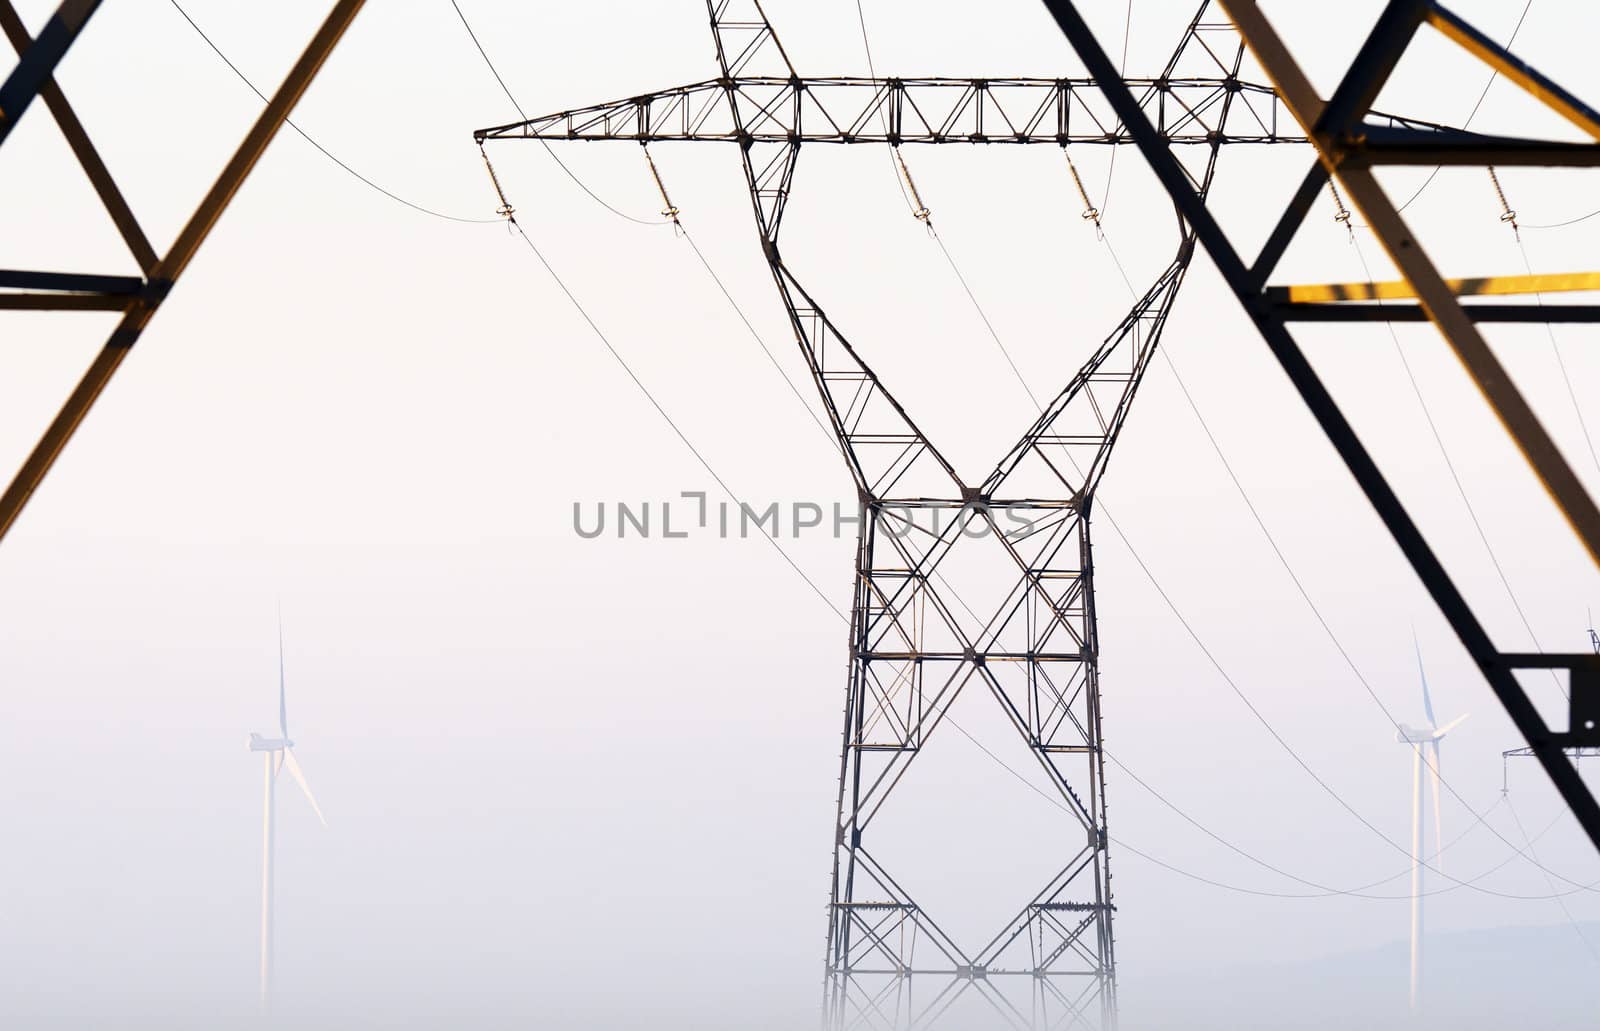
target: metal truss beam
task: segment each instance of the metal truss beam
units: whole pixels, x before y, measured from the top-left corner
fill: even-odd
[[[1371,304],[1270,302],[1273,315],[1286,322],[1430,322],[1429,313],[1419,304]],[[1600,305],[1519,305],[1477,304],[1464,307],[1470,318],[1478,323],[1590,324],[1600,322]]]
[[[148,276],[159,260],[138,222],[72,108],[52,78],[47,78],[40,84],[39,91],[59,128],[102,201],[143,273]],[[30,51],[33,41],[9,0],[0,0],[0,26],[19,57]]]
[[[969,143],[1008,144],[1115,144],[1132,142],[1091,79],[997,78],[891,78],[748,76],[708,81],[477,131],[477,139],[631,140],[645,142],[694,140],[765,143],[906,144]],[[1206,145],[1220,132],[1231,143],[1301,143],[1305,139],[1286,118],[1271,88],[1226,77],[1131,79],[1128,83],[1170,142]],[[1230,97],[1233,117],[1221,125],[1205,115]]]
[[[0,271],[0,287],[34,292],[0,292],[0,310],[121,310],[123,316],[51,424],[0,497],[0,540],[11,529],[28,501],[167,296],[361,8],[365,0],[338,0],[164,256],[157,257],[112,177],[50,74],[98,3],[66,2],[36,40],[31,41],[10,0],[0,0],[0,25],[18,52],[21,61],[0,92],[0,143],[33,96],[41,94],[140,267],[143,277],[108,276],[26,271]]]
[[[1126,87],[1114,82],[1116,68],[1070,0],[1042,0],[1091,74],[1105,80],[1107,99],[1125,122],[1150,166],[1193,229],[1295,387],[1589,837],[1600,848],[1600,807],[1563,749],[1600,745],[1595,716],[1600,677],[1590,673],[1590,656],[1503,654],[1495,645],[1286,326],[1286,305],[1275,303],[1262,287],[1309,207],[1308,195],[1335,174],[1362,212],[1419,300],[1418,310],[1439,328],[1592,556],[1600,555],[1600,514],[1473,324],[1479,308],[1461,305],[1367,168],[1346,166],[1347,142],[1359,136],[1358,122],[1423,22],[1450,27],[1451,38],[1469,38],[1500,67],[1522,69],[1513,80],[1600,139],[1600,126],[1588,109],[1472,31],[1459,19],[1427,0],[1391,0],[1331,101],[1324,105],[1253,0],[1220,0],[1289,107],[1318,148],[1319,165],[1309,173],[1254,267],[1247,266],[1187,178],[1175,155]],[[1558,733],[1546,724],[1514,674],[1528,668],[1568,669],[1571,680],[1570,730]]]
[[[51,81],[55,69],[100,5],[100,0],[65,0],[50,19],[37,38],[20,56],[19,63],[0,87],[0,145],[4,142],[45,85]]]

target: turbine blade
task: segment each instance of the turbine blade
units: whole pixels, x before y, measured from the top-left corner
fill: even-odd
[[[1413,628],[1414,647],[1416,652],[1417,661],[1423,696],[1425,713],[1429,723],[1430,727],[1435,725],[1436,721],[1431,703],[1431,699],[1420,649],[1420,644]]]
[[[304,793],[322,825],[327,826],[326,820],[291,749],[285,748],[282,753],[285,765]]]
[[[1469,718],[1470,713],[1465,713],[1441,728],[1436,729],[1433,733],[1432,738],[1436,742],[1449,732]]]
[[[278,636],[280,667],[280,729],[282,738],[287,741],[289,737],[287,727],[283,635],[282,621],[280,608],[278,623]]]

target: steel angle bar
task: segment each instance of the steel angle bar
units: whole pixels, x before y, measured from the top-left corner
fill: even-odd
[[[183,273],[218,220],[364,4],[364,0],[338,0],[177,237],[175,243],[149,273],[151,288],[122,301],[123,316],[78,384],[0,498],[0,540],[8,532],[48,471],[141,335],[170,288]],[[43,44],[36,40],[29,53]]]

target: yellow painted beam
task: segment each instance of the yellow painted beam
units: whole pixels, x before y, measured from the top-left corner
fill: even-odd
[[[1454,14],[1434,5],[1425,18],[1434,28],[1481,60],[1593,138],[1600,139],[1600,122],[1593,111],[1578,103],[1528,66],[1495,48]]]
[[[1519,295],[1566,292],[1600,291],[1600,272],[1567,273],[1480,277],[1445,279],[1444,283],[1457,297],[1472,296]],[[1270,287],[1267,292],[1270,299],[1276,302],[1298,303],[1414,299],[1418,295],[1407,281],[1387,281],[1375,283],[1313,284]]]

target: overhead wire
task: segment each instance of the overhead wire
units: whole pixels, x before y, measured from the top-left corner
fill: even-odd
[[[1386,322],[1385,327],[1395,353],[1400,362],[1432,437],[1482,546],[1519,620],[1536,650],[1544,650],[1491,542],[1434,418],[1432,410],[1420,388],[1420,383],[1391,322]],[[1372,273],[1359,239],[1352,238],[1352,243],[1368,282],[1372,281]],[[1550,676],[1564,697],[1568,694],[1553,669]]]
[[[1133,0],[1126,0],[1121,53],[1119,65],[1119,75],[1126,79],[1127,62],[1131,37],[1131,27],[1133,11]],[[1098,215],[1103,216],[1109,204],[1117,156],[1121,148],[1113,146],[1109,157],[1105,187],[1102,193],[1101,203],[1098,208]],[[1076,180],[1077,176],[1075,169],[1073,175]],[[1079,186],[1081,192],[1082,186],[1080,181]],[[1095,224],[1099,225],[1098,217]]]
[[[1581,223],[1600,215],[1600,208],[1587,214],[1575,218],[1560,222],[1548,224],[1535,224],[1523,223],[1521,228],[1529,230],[1549,230],[1563,228]]]
[[[1596,471],[1600,474],[1600,455],[1597,451],[1595,442],[1577,395],[1569,370],[1562,354],[1550,320],[1545,320],[1542,324],[1587,448]],[[1518,232],[1516,242],[1525,271],[1530,278],[1534,275],[1526,247]],[[1536,304],[1541,310],[1545,307],[1542,292],[1536,291],[1534,295]]]
[[[1498,68],[1494,68],[1462,126],[1465,130],[1477,115],[1500,73]],[[1404,203],[1397,208],[1397,212],[1403,212],[1422,195],[1437,177],[1443,166],[1435,166],[1423,182]],[[1533,0],[1527,0],[1515,25],[1504,46],[1507,50],[1513,45],[1531,8]],[[1371,228],[1363,225],[1359,228]]]
[[[306,142],[340,168],[370,188],[399,203],[418,212],[452,222],[471,224],[490,224],[499,222],[500,218],[477,218],[454,215],[415,202],[395,193],[369,178],[335,155],[291,119],[286,118],[285,123]],[[267,97],[218,46],[181,5],[177,0],[169,0],[172,6],[243,84],[265,104],[269,102]]]
[[[638,225],[665,225],[671,223],[671,218],[653,219],[633,216],[609,203],[588,186],[559,156],[545,139],[538,139],[545,151],[570,180],[595,202],[616,216]],[[483,61],[523,121],[530,120],[493,62],[457,0],[450,0],[451,5]]]
[[[1553,881],[1549,873],[1545,871],[1545,879],[1551,891],[1551,896],[1559,907],[1565,919],[1582,942],[1591,959],[1600,965],[1600,954],[1580,923],[1575,919],[1562,894],[1557,892]],[[1530,855],[1534,855],[1534,840],[1530,838],[1510,798],[1509,791],[1502,794],[1506,801],[1508,810],[1526,843],[1526,847]]]
[[[728,497],[743,509],[744,503],[684,432],[642,380],[566,284],[515,217],[511,215],[505,220],[512,226],[591,330],[673,432]],[[785,561],[809,586],[814,593],[841,619],[849,619],[767,530],[758,523],[764,537]]]
[[[1409,901],[1414,897],[1411,893],[1373,894],[1366,890],[1410,875],[1409,867],[1394,874],[1351,889],[1325,887],[1268,863],[1210,831],[1134,775],[1107,752],[1107,757],[1186,821],[1219,843],[1254,863],[1292,880],[1320,889],[1311,893],[1263,889],[1221,880],[1177,866],[1135,846],[1117,835],[1107,835],[1117,847],[1179,876],[1223,890],[1246,895],[1286,900],[1312,900],[1339,897],[1351,897],[1371,901]],[[1070,808],[1023,775],[964,728],[947,717],[947,721],[973,745],[1046,802],[1070,814]],[[1522,853],[1512,853],[1478,874],[1443,887],[1424,891],[1417,897],[1434,897],[1470,887],[1513,862]],[[1521,901],[1547,901],[1582,892],[1585,886],[1556,891],[1553,887],[1550,895],[1495,893],[1501,897]],[[1434,859],[1469,835],[1486,816],[1508,800],[1502,798],[1489,807],[1476,821],[1430,855]],[[1529,840],[1529,848],[1563,820],[1567,813],[1561,812]]]

